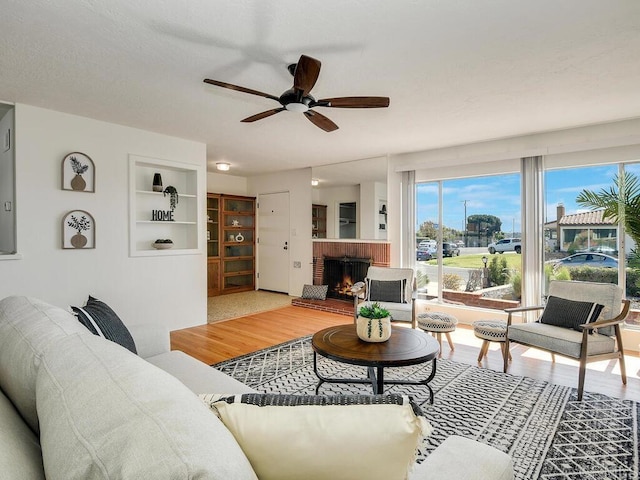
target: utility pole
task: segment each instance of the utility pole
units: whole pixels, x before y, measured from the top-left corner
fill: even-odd
[[[464,204],[464,244],[466,248],[467,246],[467,240],[468,242],[467,233],[467,204],[468,200],[462,200],[464,201],[460,201]]]

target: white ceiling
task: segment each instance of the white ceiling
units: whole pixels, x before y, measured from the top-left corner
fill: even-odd
[[[640,116],[640,4],[639,0],[311,0],[180,0],[21,0],[3,0],[0,21],[0,100],[30,104],[207,143],[208,161],[229,161],[234,175],[246,175],[368,158]],[[316,109],[338,123],[341,129],[327,134],[299,114],[284,112],[251,124],[239,123],[244,117],[280,106],[272,100],[203,84],[203,78],[212,78],[279,96],[293,84],[285,65],[296,61],[302,53],[322,60],[320,77],[312,92],[316,98],[363,95],[390,96],[389,109]]]

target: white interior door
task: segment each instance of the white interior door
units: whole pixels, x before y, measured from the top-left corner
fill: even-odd
[[[290,244],[289,231],[289,192],[284,193],[264,194],[258,196],[258,289],[289,293],[289,248]]]

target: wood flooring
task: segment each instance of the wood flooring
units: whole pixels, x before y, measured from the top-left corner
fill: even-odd
[[[287,307],[214,323],[171,332],[171,349],[181,350],[210,365],[307,335],[330,326],[349,323],[353,320],[348,316],[293,306]],[[551,356],[547,353],[519,345],[512,345],[511,352],[513,359],[508,373],[531,377],[571,387],[577,387],[578,373],[577,362],[557,356],[555,362],[551,362]],[[590,363],[587,367],[585,391],[602,393],[610,396],[640,401],[640,357],[629,353],[626,357],[628,383],[625,387],[621,381],[618,364],[614,360]],[[460,325],[451,335],[455,348],[452,352],[443,337],[442,357],[477,366],[477,359],[482,341],[476,338],[470,326]],[[498,345],[492,342],[487,355],[480,366],[502,372],[502,355]]]

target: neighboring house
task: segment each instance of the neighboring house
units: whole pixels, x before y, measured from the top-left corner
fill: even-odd
[[[557,207],[557,220],[545,223],[545,237],[549,246],[555,250],[568,251],[591,249],[600,247],[617,250],[617,224],[610,219],[603,219],[603,210],[598,210],[566,215],[564,205],[560,204]]]

